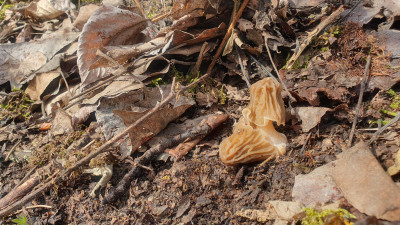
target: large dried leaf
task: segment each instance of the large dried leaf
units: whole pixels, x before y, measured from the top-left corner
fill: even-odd
[[[129,11],[110,6],[103,6],[95,11],[83,28],[83,30],[79,38],[78,57],[78,65],[82,82],[82,88],[106,76],[108,71],[110,71],[111,67],[105,67],[93,69],[90,69],[91,65],[99,58],[96,53],[96,51],[108,45],[126,45],[139,43],[144,41],[146,35],[141,32],[148,26],[147,20],[139,15]]]
[[[96,118],[100,125],[101,125],[102,131],[106,139],[110,139],[121,132],[132,122],[139,118],[156,105],[161,99],[161,95],[158,88],[147,88],[145,91],[141,90],[136,90],[121,94],[112,98],[106,97],[100,99],[100,104],[96,111]],[[189,107],[194,104],[194,100],[181,96],[166,107],[157,112],[155,115],[148,120],[144,122],[134,131],[130,133],[131,141],[123,141],[119,146],[122,155],[130,155],[132,151],[136,150],[140,145],[151,137],[155,135],[167,125],[172,120],[176,118]],[[162,88],[164,96],[168,95],[171,86],[166,86]]]
[[[60,72],[54,71],[52,72],[42,73],[35,76],[33,80],[30,81],[26,90],[26,94],[33,100],[40,100],[42,95],[49,85],[49,84],[53,82],[57,82],[57,84],[60,77]]]
[[[48,20],[56,18],[64,14],[65,11],[76,8],[75,5],[68,0],[51,0],[53,1],[45,0],[35,0],[26,7],[15,10],[21,13],[26,16],[29,16],[35,19]]]
[[[171,15],[174,19],[178,19],[186,15],[190,14],[197,17],[202,16],[209,5],[209,2],[205,0],[199,1],[176,0],[174,3],[173,7],[171,11]]]
[[[194,102],[189,100],[185,97],[180,97],[179,100],[184,102],[175,102],[175,104],[178,103],[178,105],[168,106],[158,111],[151,116],[144,122],[129,134],[131,140],[132,150],[133,152],[140,147],[144,143],[164,129],[171,121],[176,119],[190,107]],[[140,108],[133,111],[114,110],[114,114],[122,118],[126,126],[128,126],[146,114],[152,108]],[[156,105],[151,105],[154,107]]]
[[[295,110],[296,115],[302,122],[301,126],[304,133],[309,131],[320,123],[321,119],[325,114],[328,111],[330,111],[330,109],[325,107],[296,107]]]
[[[52,135],[60,135],[69,133],[73,131],[71,115],[70,117],[66,112],[59,108],[55,111],[55,113],[54,118],[52,122],[52,127],[51,131]]]
[[[131,46],[130,45],[110,46],[104,46],[104,53],[105,53],[116,61],[122,64],[128,60],[128,59],[135,58],[140,55],[146,52],[153,53],[153,51],[158,50],[162,48],[166,45],[167,41],[167,37],[159,37],[151,40],[145,43],[142,43]],[[91,65],[90,69],[94,69],[100,67],[108,66],[112,66],[111,62],[106,59],[102,58],[98,58],[98,60]]]
[[[348,202],[360,211],[368,215],[391,221],[400,221],[400,189],[393,181],[381,166],[366,144],[361,142],[357,144],[353,147],[340,154],[340,159],[336,161],[332,170],[332,177],[337,185],[343,193]]]
[[[0,45],[0,85],[10,81],[11,86],[19,87],[24,83],[28,81],[29,76],[46,64],[58,52],[72,42],[78,37],[78,33],[67,33],[69,34],[55,35],[48,38],[26,43],[10,44],[6,44]]]
[[[94,4],[90,4],[88,5],[82,6],[79,11],[79,13],[76,19],[73,24],[73,25],[81,31],[82,31],[83,27],[89,19],[90,17],[94,12],[96,10],[100,7]]]
[[[369,23],[374,17],[378,18],[382,16],[382,15],[387,16],[398,16],[400,11],[400,2],[397,0],[387,0],[383,1],[379,0],[371,0],[370,4],[367,5],[363,4],[358,4],[358,5],[350,15],[347,20],[349,21],[353,21],[358,23],[365,24]]]

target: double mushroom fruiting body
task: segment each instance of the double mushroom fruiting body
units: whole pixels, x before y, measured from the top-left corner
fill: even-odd
[[[266,78],[253,84],[250,88],[250,104],[242,112],[242,116],[234,127],[232,135],[221,142],[219,150],[219,154],[221,159],[225,164],[232,165],[268,160],[279,156],[286,153],[287,139],[285,135],[278,132],[274,129],[273,121],[280,125],[285,123],[285,110],[283,100],[281,94],[281,85],[274,78]]]

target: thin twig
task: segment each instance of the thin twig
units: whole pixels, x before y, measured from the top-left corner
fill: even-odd
[[[246,70],[245,69],[243,64],[242,61],[239,50],[238,49],[237,45],[235,45],[235,48],[238,55],[238,59],[239,63],[242,73],[242,74],[247,85],[250,90],[251,85],[249,81],[248,75]]]
[[[4,161],[8,161],[11,155],[17,147],[21,142],[23,140],[19,139],[16,144],[12,147],[4,160]]]
[[[359,114],[362,109],[361,106],[363,98],[363,96],[367,83],[367,78],[369,75],[370,68],[371,62],[371,56],[369,55],[367,59],[367,63],[366,64],[364,73],[363,78],[361,82],[360,92],[357,104],[355,111],[355,115],[354,117],[352,126],[348,142],[347,147],[351,147],[352,146],[352,142],[356,126]]]
[[[311,133],[313,132],[309,132],[309,134],[308,134],[305,142],[301,149],[299,154],[302,156],[306,147],[306,146],[308,143],[311,136]]]
[[[19,181],[17,185],[14,187],[18,187],[22,184],[27,180],[28,180],[29,177],[34,173],[38,166],[36,165],[29,171],[28,172],[24,177],[23,179]]]
[[[195,65],[192,69],[191,72],[192,74],[197,73],[198,73],[199,70],[202,62],[203,60],[204,55],[207,45],[208,47],[208,42],[204,42],[199,53],[199,55]]]
[[[373,143],[382,132],[390,126],[395,123],[400,119],[400,112],[398,112],[396,116],[391,120],[390,119],[389,123],[384,126],[374,133],[374,134],[368,143],[369,145]]]
[[[261,69],[265,71],[268,75],[269,76],[273,78],[278,82],[279,82],[273,74],[260,62],[251,55],[250,56],[261,68]]]
[[[167,17],[171,14],[167,12],[165,13],[164,13],[160,15],[156,16],[152,19],[150,20],[152,24],[153,22],[153,24],[156,23],[158,21]]]
[[[34,206],[28,206],[23,208],[26,209],[30,209],[43,208],[52,209],[52,206],[44,205],[32,205]],[[14,215],[16,215],[22,212],[24,210],[20,209],[22,210],[18,210],[14,212]]]
[[[141,6],[140,2],[138,0],[134,0],[136,4],[136,5],[139,9],[139,10],[145,19],[146,18],[147,18],[145,13],[142,7]]]
[[[64,72],[61,70],[60,73],[64,81],[68,92],[69,92],[70,96],[72,96],[72,94],[69,87],[68,83],[65,76]]]
[[[268,46],[268,39],[267,37],[265,41],[266,43],[266,47],[271,63],[272,64],[275,71],[280,82],[284,89],[287,93],[289,97],[290,101],[289,102],[290,105],[290,102],[296,102],[296,100],[291,94],[288,89],[286,85],[281,78],[278,70],[272,58],[272,56],[270,52],[270,50]],[[291,105],[290,106],[291,108]]]

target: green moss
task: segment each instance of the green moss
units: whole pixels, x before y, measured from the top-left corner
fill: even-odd
[[[29,119],[31,115],[30,109],[29,109],[31,105],[34,101],[30,100],[24,91],[22,91],[18,89],[13,89],[13,91],[10,95],[11,97],[0,105],[0,108],[4,109],[0,114],[0,118],[7,118],[7,117],[15,119],[17,118],[25,120]]]
[[[221,88],[218,95],[218,101],[220,105],[224,105],[226,102],[227,97],[225,93],[224,92],[223,87],[221,87]]]
[[[390,107],[394,110],[397,110],[399,108],[400,102],[400,95],[399,95],[393,90],[391,89],[386,92],[391,96],[392,99],[392,103],[391,101]]]
[[[302,208],[304,209],[302,210],[306,212],[306,217],[302,220],[301,224],[304,225],[313,225],[334,224],[354,224],[351,222],[349,222],[349,219],[356,218],[356,217],[344,209],[327,209],[320,211],[317,210],[313,208]],[[331,220],[336,220],[333,224]],[[342,222],[340,223],[334,223],[336,222]]]
[[[0,20],[3,20],[5,17],[5,13],[6,9],[10,8],[14,6],[14,4],[6,4],[0,12]],[[0,5],[4,2],[0,1]]]

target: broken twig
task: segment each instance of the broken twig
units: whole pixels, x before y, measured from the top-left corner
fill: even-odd
[[[348,142],[347,147],[351,147],[352,145],[352,141],[354,134],[358,118],[359,115],[361,110],[362,110],[361,107],[363,96],[367,83],[367,78],[369,75],[370,68],[371,62],[371,56],[369,55],[367,59],[367,63],[366,64],[364,73],[363,78],[361,82],[360,92],[357,104],[355,111],[355,115],[354,117],[352,126]]]
[[[211,63],[209,67],[208,66],[207,74],[211,73],[211,71],[213,68],[217,60],[221,54],[226,44],[232,33],[233,29],[236,24],[238,20],[241,16],[243,12],[249,1],[250,0],[244,0],[242,4],[231,23],[218,49],[217,50],[216,54],[215,54]]]
[[[287,63],[287,64],[286,68],[290,69],[293,65],[294,63],[299,57],[306,48],[311,42],[312,39],[322,31],[326,27],[336,19],[344,10],[343,5],[340,6],[340,7],[318,25],[314,30],[309,33],[308,32],[308,36],[305,40],[299,47],[298,51],[294,53]]]

